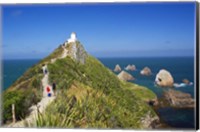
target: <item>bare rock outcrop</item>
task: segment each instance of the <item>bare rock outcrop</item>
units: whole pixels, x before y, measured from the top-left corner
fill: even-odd
[[[179,91],[174,90],[170,89],[168,91],[164,92],[164,99],[168,102],[170,106],[178,108],[193,108],[195,106],[195,102],[193,98],[192,98],[190,94]]]
[[[81,43],[77,41],[78,42],[72,42],[67,44],[67,46],[68,56],[69,56],[73,59],[83,64],[85,64],[86,59],[88,56],[88,55]]]
[[[156,128],[157,125],[160,124],[160,121],[158,116],[156,115],[154,115],[154,116],[150,114],[150,111],[148,111],[145,117],[141,118],[141,122],[144,129],[149,129]]]
[[[188,85],[190,84],[190,81],[187,79],[183,79],[182,82]]]
[[[80,63],[85,64],[86,59],[88,55],[83,46],[84,45],[78,44],[76,45],[77,49],[77,53],[76,54],[77,58],[76,56],[77,61],[82,62]]]
[[[121,68],[119,64],[118,63],[115,67],[114,72],[120,72],[121,70]]]
[[[130,71],[128,70],[132,71],[136,70],[136,66],[134,65],[129,65],[124,69],[128,71]]]
[[[126,81],[134,80],[134,77],[130,74],[124,71],[122,71],[118,74],[118,78],[121,80]]]
[[[160,70],[158,74],[156,76],[155,82],[158,86],[165,87],[173,87],[174,81],[174,80],[170,72],[164,69]]]
[[[158,106],[159,104],[159,102],[157,98],[149,100],[146,102],[151,106]]]
[[[144,75],[148,76],[152,74],[151,69],[148,67],[144,67],[143,70],[140,71],[141,76],[142,75]]]

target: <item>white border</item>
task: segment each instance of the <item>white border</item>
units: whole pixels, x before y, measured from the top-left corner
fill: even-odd
[[[0,3],[1,4],[21,4],[19,3],[27,4],[25,3],[29,4],[38,3],[38,4],[45,3],[66,3],[101,3],[124,2],[126,3],[131,2],[194,2],[195,0],[161,0],[163,1],[157,0],[100,0],[78,0],[41,0],[28,0],[30,1],[22,0],[1,0]],[[50,132],[59,131],[69,131],[73,132],[82,131],[82,132],[87,131],[101,131],[101,130],[81,129],[82,130],[78,129],[39,129],[35,128],[31,129],[27,128],[26,129],[22,128],[16,128],[18,129],[12,128],[0,128],[2,132],[3,131],[13,131],[11,130],[22,132],[27,132],[27,130],[34,132],[35,130],[40,131]],[[2,75],[2,38],[2,9],[0,4],[0,7],[0,44],[0,74]],[[135,130],[103,130],[104,131],[110,131],[108,132],[115,131],[137,131]],[[2,76],[0,76],[0,92],[1,94],[2,80]],[[1,118],[1,111],[2,109],[0,105],[0,107],[0,120]],[[200,51],[200,46],[199,49],[196,49],[196,42],[195,44],[195,49]],[[196,62],[195,64],[195,71],[196,69],[196,63],[199,63],[200,65],[200,62]],[[1,101],[2,99],[0,97],[0,104],[1,106]],[[158,132],[161,130],[152,130]],[[195,81],[197,81],[196,78],[196,73],[195,76]],[[195,37],[195,43],[196,41],[196,36]],[[164,130],[167,132],[171,132],[167,130],[168,131]],[[198,0],[196,1],[200,2],[200,0]],[[196,51],[195,54],[196,56]],[[196,29],[194,30],[196,31]],[[194,33],[196,34],[196,32]],[[196,57],[195,60],[196,61]],[[0,122],[1,124],[1,120]],[[199,129],[198,131],[200,131]],[[196,24],[196,21],[195,22]],[[200,36],[199,37],[200,39]],[[199,81],[200,83],[200,80]],[[196,88],[196,85],[195,86]]]

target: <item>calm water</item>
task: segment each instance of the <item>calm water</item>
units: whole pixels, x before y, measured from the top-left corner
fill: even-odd
[[[106,66],[111,69],[114,69],[116,64],[120,65],[122,69],[126,67],[129,64],[134,64],[138,70],[134,71],[129,71],[129,73],[133,75],[136,79],[133,82],[147,87],[157,94],[158,98],[162,96],[163,92],[167,88],[160,88],[155,86],[154,83],[155,78],[160,69],[167,69],[171,73],[174,78],[175,83],[181,83],[184,78],[186,78],[192,82],[194,82],[194,58],[192,57],[177,57],[175,58],[100,58],[99,60]],[[158,112],[163,121],[169,125],[173,127],[180,128],[194,128],[195,121],[194,110],[188,109],[181,109],[166,108],[162,109],[159,109]],[[188,86],[174,89],[182,91],[184,92],[189,93],[194,97],[194,85],[190,86]],[[153,75],[148,77],[140,75],[140,70],[141,70],[146,66],[148,66],[151,70],[153,74]]]
[[[136,65],[137,70],[136,71],[128,72],[131,74],[137,79],[133,81],[133,82],[147,87],[157,94],[158,97],[161,97],[164,89],[162,88],[155,87],[154,84],[155,77],[159,70],[164,68],[171,72],[173,76],[176,83],[181,83],[182,79],[186,78],[192,82],[194,82],[194,58],[190,57],[186,57],[184,58],[99,58],[100,61],[106,66],[111,69],[114,69],[115,65],[118,64],[123,68],[127,66],[128,64],[132,64]],[[158,112],[161,118],[169,125],[173,127],[180,128],[194,128],[194,110],[184,109],[179,110],[181,109],[163,108],[165,109],[159,109]],[[3,85],[3,89],[7,88],[29,68],[33,65],[37,63],[39,60],[4,60],[3,63],[3,78],[4,80]],[[148,77],[140,75],[140,70],[144,68],[146,66],[147,66],[152,70],[153,74],[153,75]],[[176,90],[178,90],[189,93],[194,97],[194,85],[190,86],[180,88],[176,88]]]
[[[36,59],[32,60],[3,60],[3,90],[7,89],[10,86],[22,75],[25,71],[38,62],[40,60],[35,60]]]

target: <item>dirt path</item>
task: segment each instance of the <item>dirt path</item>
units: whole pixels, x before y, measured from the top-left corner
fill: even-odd
[[[53,90],[51,85],[49,85],[48,81],[49,73],[48,73],[46,74],[45,74],[42,80],[43,92],[43,97],[47,97],[48,95],[48,93],[46,89],[48,86],[50,89],[51,96],[52,95],[54,95]]]
[[[42,80],[43,92],[43,97],[40,102],[39,102],[36,107],[36,105],[30,107],[29,110],[31,111],[29,116],[27,117],[23,120],[19,121],[14,124],[11,124],[6,127],[20,127],[35,126],[36,128],[36,121],[38,113],[38,111],[41,113],[43,113],[48,105],[57,97],[54,96],[48,97],[48,92],[46,91],[46,87],[49,86],[51,90],[52,92],[52,87],[48,84],[48,79],[49,73],[47,74],[45,74]],[[53,91],[52,93],[51,91],[52,95],[53,95]]]

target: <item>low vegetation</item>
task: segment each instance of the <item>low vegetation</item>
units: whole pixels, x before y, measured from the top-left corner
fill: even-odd
[[[152,109],[142,101],[134,96],[134,92],[130,91],[127,89],[121,89],[120,91],[112,92],[108,95],[104,94],[103,90],[98,90],[77,82],[73,82],[70,88],[66,89],[61,89],[57,98],[46,110],[45,114],[40,114],[37,121],[37,127],[47,127],[70,128],[128,128],[142,128],[142,125],[140,121],[141,117],[144,117],[149,110],[153,116],[155,114]]]
[[[122,82],[121,84],[123,88],[128,89],[132,91],[134,91],[134,95],[138,98],[139,98],[144,101],[147,102],[151,100],[153,100],[157,99],[157,96],[149,89],[143,86],[138,85],[133,83],[127,82]]]

